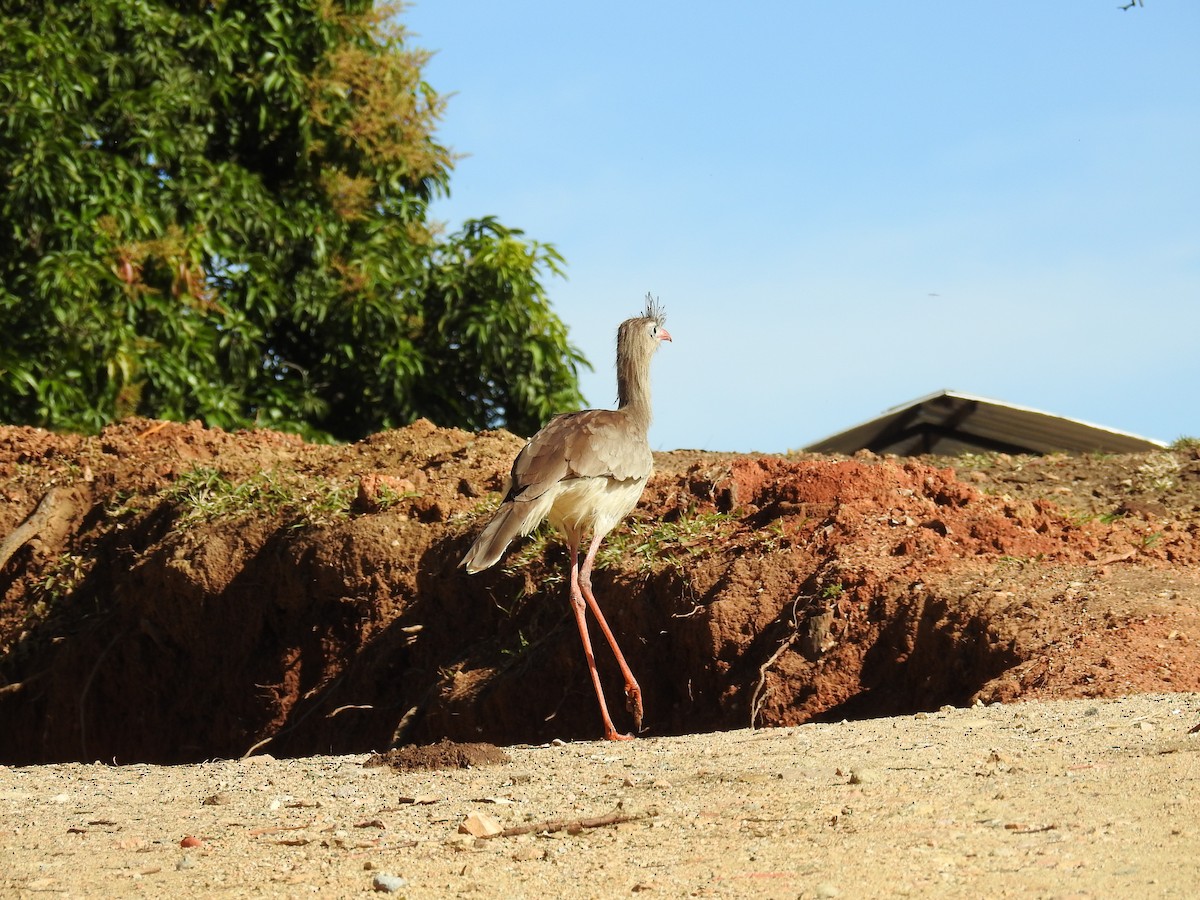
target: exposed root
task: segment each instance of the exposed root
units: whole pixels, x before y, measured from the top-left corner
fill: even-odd
[[[759,668],[759,676],[751,696],[749,728],[755,729],[758,718],[766,698],[765,686],[767,673],[777,660],[795,644],[802,636],[802,632],[799,627],[798,613],[797,609],[800,602],[804,597],[800,595],[793,600],[792,607],[792,631],[781,642],[774,652]]]
[[[48,522],[57,515],[68,518],[73,511],[73,505],[69,498],[55,487],[51,487],[46,493],[32,514],[7,537],[0,545],[0,569],[3,569],[11,557],[20,547],[43,532]]]

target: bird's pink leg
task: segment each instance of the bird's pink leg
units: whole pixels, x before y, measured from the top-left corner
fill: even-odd
[[[630,740],[633,736],[619,733],[613,723],[607,708],[594,656],[587,625],[585,600],[580,588],[580,572],[578,564],[578,549],[573,543],[570,547],[571,566],[570,579],[570,600],[583,646],[586,659],[602,716],[605,740]],[[602,627],[611,642],[612,638],[604,619],[599,618]],[[596,609],[592,600],[594,613]],[[590,596],[590,585],[587,592]],[[620,660],[622,667],[624,662]]]
[[[578,577],[583,596],[597,621],[612,650],[624,678],[627,708],[634,720],[635,732],[641,732],[643,713],[641,689],[626,662],[614,636],[603,615],[592,591],[590,576],[596,554],[604,535],[596,534],[590,544]]]

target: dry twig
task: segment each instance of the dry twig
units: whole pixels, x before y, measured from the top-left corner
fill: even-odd
[[[600,816],[576,819],[553,819],[540,822],[506,828],[497,834],[487,836],[483,839],[502,837],[511,837],[533,833],[551,833],[565,830],[570,834],[577,834],[586,829],[616,825],[656,816],[658,811],[652,809],[644,813],[623,813],[619,807],[611,812]]]

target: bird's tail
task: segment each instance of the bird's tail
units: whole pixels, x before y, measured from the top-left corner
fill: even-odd
[[[519,508],[514,502],[506,502],[501,506],[492,519],[476,539],[459,565],[470,574],[474,574],[495,564],[501,557],[511,542],[520,534],[527,533],[524,522],[526,509]]]

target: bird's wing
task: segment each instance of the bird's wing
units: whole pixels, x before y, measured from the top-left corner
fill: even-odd
[[[648,478],[652,468],[652,456],[645,433],[635,427],[621,410],[586,410],[557,416],[532,437],[513,463],[508,500],[534,500],[565,479],[583,477],[609,477],[621,481]]]

